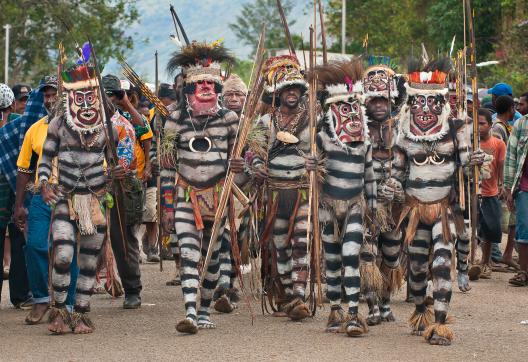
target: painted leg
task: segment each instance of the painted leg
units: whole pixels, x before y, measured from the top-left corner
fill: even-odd
[[[470,248],[470,244],[469,231],[467,225],[464,225],[464,231],[459,235],[457,235],[456,246],[457,272],[457,276],[458,288],[463,292],[468,292],[471,288],[469,281],[468,270],[468,264]]]
[[[390,302],[391,294],[401,288],[403,281],[403,271],[400,263],[400,259],[402,239],[402,233],[399,231],[390,231],[380,235],[381,248],[382,254],[382,263],[380,269],[384,277],[384,286],[382,290],[380,301],[380,309],[382,321],[396,321],[390,307]]]
[[[451,273],[451,262],[453,245],[449,242],[443,240],[442,231],[442,224],[439,220],[432,228],[433,248],[433,258],[431,271],[432,275],[435,322],[425,331],[424,336],[429,343],[435,345],[450,345],[454,335],[450,329],[446,326],[447,315],[452,293]]]
[[[67,202],[63,200],[57,203],[53,217],[52,227],[53,249],[53,268],[52,273],[53,307],[50,313],[50,322],[47,329],[54,334],[61,334],[66,333],[69,329],[70,317],[65,305],[67,295],[71,280],[70,269],[74,253],[76,229],[75,223],[70,220],[69,210]]]
[[[203,282],[200,289],[200,307],[198,311],[198,328],[203,329],[213,329],[217,327],[210,319],[209,309],[219,277],[219,272],[220,268],[219,257],[221,246],[221,239],[225,237],[224,232],[221,228],[218,239],[214,245],[210,262],[205,274]],[[206,232],[204,232],[204,240],[210,240],[210,234],[212,227],[212,223],[205,223]],[[207,250],[208,241],[204,241],[202,252],[202,256],[205,257]]]
[[[282,285],[284,289],[286,299],[290,301],[293,297],[293,285],[291,276],[292,272],[292,263],[291,259],[292,253],[292,248],[290,243],[288,242],[287,237],[289,226],[289,220],[284,218],[277,217],[274,224],[273,231],[273,240],[277,254],[277,270]]]
[[[345,298],[348,304],[348,314],[346,319],[345,328],[347,335],[353,337],[360,336],[368,332],[367,324],[359,314],[358,310],[361,281],[360,275],[359,264],[361,246],[363,241],[363,217],[360,205],[354,205],[350,211],[348,216],[347,223],[344,227],[344,232],[342,244],[343,282]]]
[[[186,312],[186,318],[178,322],[176,326],[177,331],[183,333],[195,334],[198,330],[197,325],[197,296],[199,284],[199,277],[198,266],[201,255],[202,232],[197,230],[195,224],[192,206],[191,202],[186,202],[183,188],[178,188],[177,205],[175,212],[175,225],[176,235],[180,248],[180,267],[181,282],[185,308]]]
[[[77,284],[74,311],[72,315],[72,323],[73,333],[78,334],[83,334],[92,333],[95,328],[93,324],[86,315],[90,308],[90,300],[93,290],[95,284],[97,263],[106,233],[106,225],[102,226],[98,226],[96,234],[92,235],[81,235],[79,241],[79,275],[77,280]]]
[[[326,266],[325,271],[327,288],[326,293],[328,299],[331,305],[331,311],[327,322],[326,331],[335,333],[342,331],[342,325],[344,321],[345,315],[341,306],[342,272],[342,259],[341,255],[342,244],[334,237],[334,222],[329,216],[321,231],[321,238],[323,243],[325,263]],[[319,214],[323,217],[324,211]]]
[[[416,308],[411,317],[409,322],[412,329],[412,333],[416,335],[422,335],[432,322],[433,316],[431,309],[426,306],[425,301],[427,288],[429,261],[429,253],[431,242],[431,227],[420,223],[417,228],[415,237],[409,247],[410,269],[409,285],[410,293]]]

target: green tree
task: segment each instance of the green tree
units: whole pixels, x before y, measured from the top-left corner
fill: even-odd
[[[347,0],[346,47],[348,52],[358,54],[363,52],[363,41],[367,33],[369,38],[368,47],[369,52],[389,55],[393,57],[406,56],[419,49],[421,42],[425,40],[425,13],[429,0],[409,0],[405,1],[377,0],[364,1],[360,0]],[[327,27],[329,36],[337,40],[330,49],[338,52],[341,48],[341,22],[342,0],[330,0],[327,7]]]
[[[229,24],[229,27],[243,44],[252,46],[254,52],[258,43],[258,39],[263,25],[266,25],[266,49],[287,48],[287,43],[275,0],[256,0],[251,3],[244,4],[240,13],[236,18],[234,23]],[[291,0],[282,0],[282,5],[290,28],[296,22],[288,16],[293,8],[293,4]],[[300,45],[302,37],[292,34],[292,39],[295,45]]]
[[[74,48],[75,40],[82,45],[89,36],[94,45],[101,69],[110,57],[114,57],[133,47],[132,37],[125,35],[125,29],[138,19],[138,13],[136,9],[134,0],[111,0],[107,1],[93,0],[46,0],[42,1],[24,0],[0,0],[0,25],[12,24],[10,43],[10,83],[25,82],[33,84],[45,74],[53,73],[56,69],[57,64],[58,42],[63,42],[67,56],[75,56]],[[1,70],[4,66],[2,56],[0,62]],[[71,34],[66,29],[67,27],[71,28]]]

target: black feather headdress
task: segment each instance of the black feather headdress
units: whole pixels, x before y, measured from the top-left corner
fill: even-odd
[[[210,44],[205,43],[192,42],[190,45],[182,47],[180,51],[175,52],[172,56],[167,65],[167,72],[174,73],[177,69],[182,68],[185,82],[187,84],[205,80],[210,80],[218,83],[222,83],[221,72],[221,63],[232,65],[235,59],[223,45],[219,42],[214,42]]]

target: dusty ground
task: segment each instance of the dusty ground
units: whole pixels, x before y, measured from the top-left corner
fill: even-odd
[[[113,300],[105,295],[94,297],[91,314],[98,330],[91,336],[49,336],[45,324],[28,326],[23,323],[26,312],[14,309],[7,304],[8,297],[5,285],[0,312],[0,361],[39,360],[77,361],[212,360],[302,360],[325,361],[361,360],[384,361],[528,361],[528,325],[521,325],[519,321],[528,319],[528,288],[508,287],[507,280],[512,274],[495,273],[492,280],[477,281],[468,295],[454,291],[451,313],[456,319],[452,327],[456,336],[453,345],[449,347],[430,346],[420,337],[410,336],[406,321],[413,307],[403,301],[403,293],[395,298],[394,309],[398,321],[371,328],[367,337],[356,339],[322,333],[329,308],[320,310],[314,319],[299,323],[261,315],[259,304],[254,305],[256,320],[252,326],[248,308],[244,305],[233,315],[212,315],[219,328],[211,331],[202,331],[196,336],[181,336],[175,330],[175,324],[184,314],[180,287],[167,287],[164,282],[170,278],[172,264],[165,267],[171,270],[160,274],[157,265],[142,265],[144,284],[143,307],[136,311],[126,311],[121,308],[122,299]],[[366,304],[360,308],[365,313]]]

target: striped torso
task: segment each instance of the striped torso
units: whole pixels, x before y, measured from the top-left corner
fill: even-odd
[[[271,115],[267,114],[260,119],[258,123],[265,128],[268,135],[267,161],[268,173],[271,180],[278,181],[298,181],[305,180],[307,176],[303,154],[309,155],[310,151],[310,132],[306,119],[301,120],[299,130],[295,135],[299,140],[299,144],[284,144],[276,139],[278,131],[271,120]],[[265,161],[258,159],[254,161],[254,166],[257,166]]]
[[[404,167],[401,153],[396,151],[394,145],[397,138],[397,123],[395,122],[389,127],[388,122],[384,122],[381,126],[380,123],[371,121],[368,124],[370,140],[371,140],[372,150],[373,165],[376,182],[380,184],[387,180],[390,177],[395,177],[404,172]]]
[[[162,170],[163,183],[170,183],[174,178],[174,174],[177,170],[178,176],[191,185],[197,188],[205,188],[213,186],[225,177],[228,165],[229,153],[235,141],[238,124],[238,118],[236,113],[223,109],[214,117],[208,118],[199,118],[191,120],[187,113],[177,109],[171,112],[170,117],[165,121],[164,133],[177,133],[175,148],[177,156],[176,169],[166,168]],[[212,144],[209,152],[192,152],[189,143],[192,138],[197,136],[205,136],[209,138]]]
[[[344,148],[332,141],[332,140],[324,129],[318,133],[317,137],[318,149],[323,153],[325,161],[325,168],[324,181],[322,185],[323,194],[331,199],[346,200],[356,197],[366,191],[367,199],[375,198],[375,181],[373,171],[371,155],[371,146],[370,141],[358,142],[351,147]]]
[[[96,137],[95,141],[90,140],[91,147],[88,150],[81,146],[81,142],[79,134],[68,127],[62,118],[54,118],[49,124],[47,137],[42,152],[42,160],[39,166],[39,179],[49,179],[51,172],[51,163],[46,161],[56,156],[58,157],[59,183],[66,193],[73,192],[77,194],[81,194],[96,193],[102,190],[106,184],[106,179],[103,168],[105,140],[103,131],[92,137]]]
[[[411,140],[403,135],[401,135],[397,143],[398,148],[406,155],[407,177],[403,183],[407,194],[423,202],[433,202],[438,201],[448,196],[451,191],[455,181],[454,178],[456,169],[455,148],[452,137],[448,134],[436,142],[435,150],[437,155],[437,164],[423,161],[432,153],[427,153],[427,148],[431,148],[434,142],[418,142]],[[466,164],[468,156],[467,141],[466,143],[463,127],[457,131],[458,150],[462,164]],[[438,160],[443,160],[442,164],[438,164]]]

